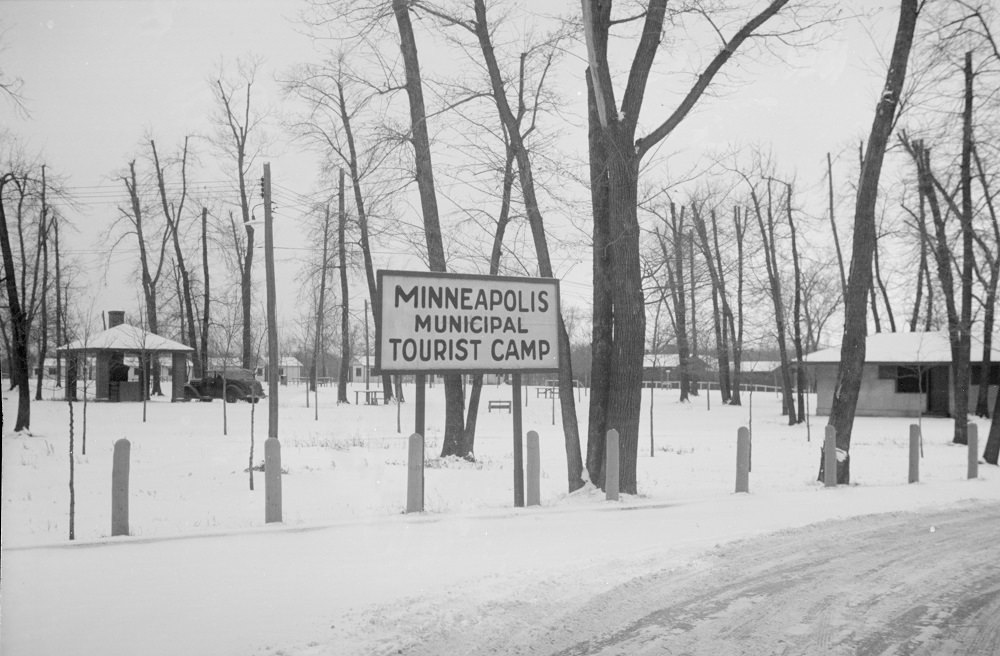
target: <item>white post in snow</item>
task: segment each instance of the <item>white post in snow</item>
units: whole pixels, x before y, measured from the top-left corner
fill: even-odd
[[[967,427],[968,457],[968,464],[967,479],[973,479],[978,478],[978,427],[976,423],[970,422]]]
[[[606,500],[619,500],[619,435],[618,430],[612,429],[607,432],[606,441],[606,467],[605,480]]]
[[[916,424],[911,424],[909,428],[909,472],[908,483],[914,483],[919,482],[920,435],[920,427]]]
[[[528,431],[527,435],[526,454],[527,459],[526,464],[526,506],[540,505],[540,460],[539,437],[537,431]]]
[[[282,497],[281,464],[280,443],[278,437],[270,437],[265,440],[265,523],[282,522]]]
[[[112,525],[111,532],[112,536],[129,535],[129,480],[130,458],[130,442],[123,437],[114,443],[112,477]]]
[[[833,426],[827,425],[825,431],[825,437],[823,450],[824,466],[824,485],[827,487],[835,487],[837,484],[837,465],[836,432]]]
[[[424,482],[423,478],[424,456],[424,439],[419,433],[413,433],[409,439],[408,466],[407,493],[407,500],[406,513],[422,512],[424,508]]]
[[[738,428],[737,451],[737,456],[736,493],[744,492],[749,493],[750,440],[750,435],[749,430],[745,427]]]

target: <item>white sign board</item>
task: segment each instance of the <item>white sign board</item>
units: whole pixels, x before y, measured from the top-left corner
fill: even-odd
[[[377,327],[376,367],[386,373],[504,372],[554,372],[558,370],[559,285],[557,279],[486,276],[382,270],[378,272],[380,323]]]

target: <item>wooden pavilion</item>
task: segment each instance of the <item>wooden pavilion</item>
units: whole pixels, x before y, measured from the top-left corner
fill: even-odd
[[[67,358],[65,389],[67,400],[74,400],[76,396],[79,362],[91,357],[95,358],[95,398],[99,401],[143,401],[143,389],[148,381],[148,372],[144,371],[141,381],[129,381],[124,359],[126,355],[136,356],[141,363],[151,360],[157,361],[162,354],[170,354],[172,358],[172,370],[171,401],[181,401],[185,399],[184,388],[187,381],[187,357],[194,349],[180,343],[124,323],[124,312],[112,311],[108,313],[110,327],[106,330],[83,339],[79,339],[56,349]]]

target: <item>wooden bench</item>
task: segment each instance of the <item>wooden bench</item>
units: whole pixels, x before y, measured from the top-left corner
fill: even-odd
[[[491,412],[495,409],[499,410],[506,409],[509,413],[511,412],[512,404],[511,400],[488,400],[488,412]]]

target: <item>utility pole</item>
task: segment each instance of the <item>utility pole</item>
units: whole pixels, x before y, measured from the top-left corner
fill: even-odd
[[[367,393],[369,387],[369,379],[370,381],[369,370],[370,363],[369,356],[370,352],[368,318],[369,309],[368,300],[365,298],[365,313],[364,317],[365,325],[365,352],[366,356],[365,361],[365,388]]]
[[[278,439],[278,360],[279,356],[276,317],[275,271],[273,247],[271,176],[269,163],[264,163],[263,168],[264,222],[266,281],[266,303],[268,346],[268,393],[269,409],[268,438],[265,442],[265,523],[282,522],[282,500],[280,443]]]
[[[268,437],[278,438],[278,361],[279,353],[276,316],[275,268],[274,263],[272,216],[270,163],[264,163],[263,191],[264,195],[264,220],[266,283],[266,306],[268,342],[268,374],[269,416]]]

